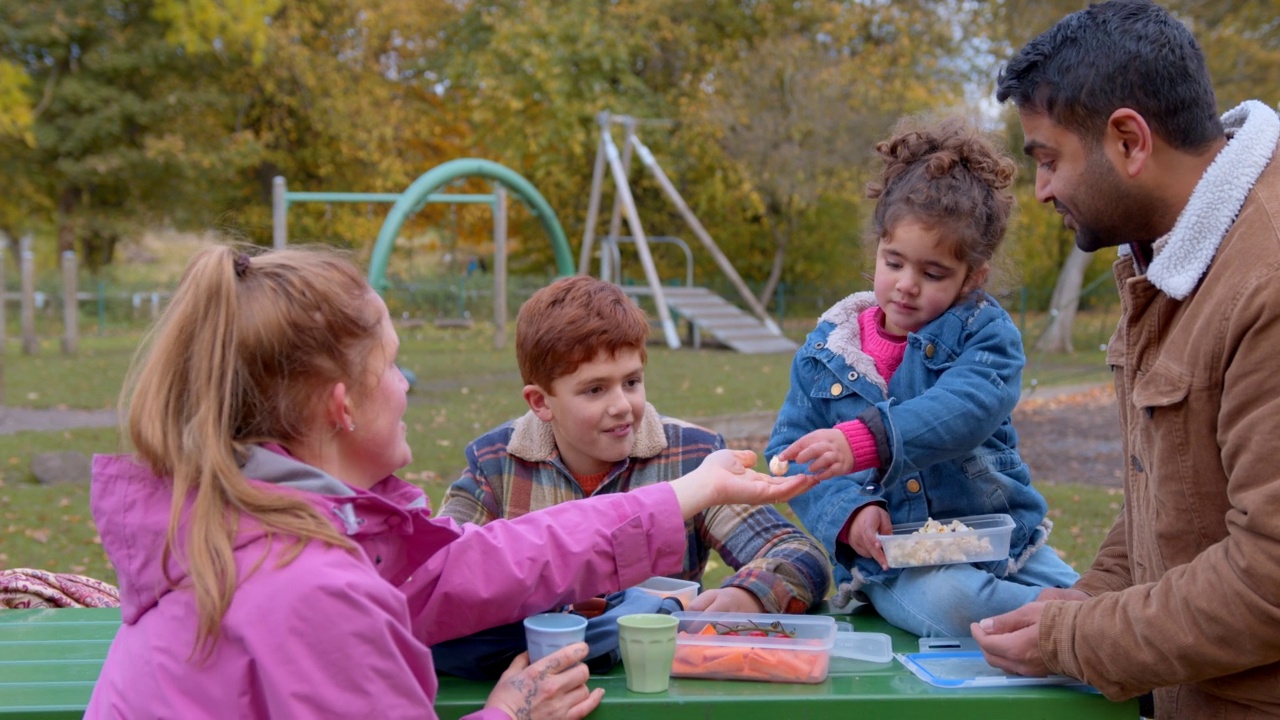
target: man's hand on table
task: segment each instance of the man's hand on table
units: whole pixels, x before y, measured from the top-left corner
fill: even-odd
[[[1011,673],[1027,676],[1045,676],[1050,674],[1039,647],[1039,624],[1045,605],[1044,601],[1036,601],[1008,613],[971,624],[971,631],[989,664]]]

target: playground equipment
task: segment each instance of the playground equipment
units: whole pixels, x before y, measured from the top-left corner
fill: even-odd
[[[706,332],[732,349],[746,353],[793,352],[797,344],[785,336],[755,297],[684,200],[649,150],[636,136],[637,119],[603,112],[597,116],[600,136],[578,268],[579,273],[590,273],[606,166],[615,184],[615,196],[608,234],[601,241],[601,278],[617,282],[618,258],[617,243],[624,238],[620,234],[622,219],[626,220],[631,233],[625,240],[635,244],[647,281],[647,287],[623,286],[629,294],[652,296],[668,347],[682,347],[671,312],[673,308],[690,322],[695,347],[700,344],[701,332]],[[641,161],[722,271],[738,291],[750,314],[705,288],[692,286],[691,280],[686,287],[664,287],[658,274],[627,178],[633,151],[640,156]],[[616,124],[625,127],[625,140],[621,154],[612,137],[611,126]]]
[[[342,202],[393,203],[380,230],[371,255],[368,277],[371,286],[380,293],[387,289],[386,266],[397,235],[408,218],[422,209],[427,202],[490,204],[494,213],[494,346],[499,349],[505,344],[507,259],[507,189],[513,191],[540,221],[552,244],[558,274],[565,276],[574,274],[572,257],[565,235],[552,209],[543,196],[524,178],[509,168],[491,161],[467,158],[446,162],[424,173],[402,193],[300,192],[289,192],[284,177],[276,176],[273,181],[273,246],[280,249],[287,244],[287,211],[290,204],[298,202]],[[495,181],[495,191],[491,194],[435,193],[438,189],[459,178],[473,176],[483,177]]]

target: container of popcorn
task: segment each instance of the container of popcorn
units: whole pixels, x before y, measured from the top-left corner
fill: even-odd
[[[890,568],[898,568],[996,561],[1008,558],[1011,535],[1015,523],[1008,514],[989,514],[942,520],[929,519],[925,522],[895,524],[891,535],[878,535]]]

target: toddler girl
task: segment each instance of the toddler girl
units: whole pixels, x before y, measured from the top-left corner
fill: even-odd
[[[868,196],[877,200],[871,230],[877,244],[873,292],[854,293],[825,312],[794,359],[789,390],[768,443],[767,456],[791,463],[791,472],[805,472],[826,481],[791,501],[792,508],[833,557],[838,606],[867,599],[888,622],[921,636],[968,637],[969,623],[1011,610],[1036,599],[1043,588],[1071,586],[1079,576],[1045,543],[1052,525],[1044,498],[1031,486],[1028,469],[1019,456],[1010,414],[1017,402],[1024,359],[1020,333],[1008,314],[982,288],[1011,213],[1014,161],[960,120],[947,120],[928,128],[901,124],[894,136],[875,147],[884,165],[879,180],[868,185]],[[890,569],[876,534],[890,534],[892,524],[1004,512],[1014,519],[1009,557],[993,562]]]

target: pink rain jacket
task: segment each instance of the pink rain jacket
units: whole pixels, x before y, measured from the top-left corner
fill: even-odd
[[[684,523],[674,493],[665,483],[622,494],[563,504],[519,519],[476,526],[432,518],[423,491],[392,475],[367,492],[352,488],[274,448],[254,448],[245,467],[245,476],[303,494],[361,546],[358,554],[310,543],[290,564],[277,566],[284,542],[269,543],[262,531],[244,519],[234,548],[239,584],[221,627],[221,639],[207,661],[192,653],[196,626],[195,602],[180,566],[171,559],[168,567],[177,589],[165,580],[161,560],[170,511],[171,484],[125,455],[95,456],[90,506],[106,551],[119,576],[123,617],[90,702],[85,718],[300,718],[333,717],[432,718],[437,686],[429,645],[520,619],[555,605],[626,588],[651,576],[679,573],[685,549]],[[469,718],[507,718],[497,709],[480,711]]]

